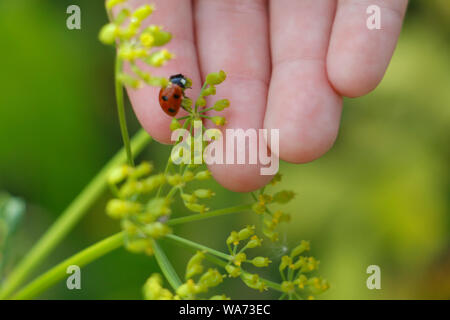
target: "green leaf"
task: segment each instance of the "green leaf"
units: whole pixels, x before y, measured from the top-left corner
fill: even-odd
[[[176,291],[177,289],[182,283],[178,275],[162,249],[159,245],[155,240],[152,240],[152,247],[158,264],[161,269],[161,270],[171,286]]]

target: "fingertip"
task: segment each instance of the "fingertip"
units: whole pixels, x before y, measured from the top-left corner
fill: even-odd
[[[331,47],[327,59],[327,72],[330,83],[336,91],[342,96],[353,98],[359,97],[367,94],[374,90],[382,80],[387,67],[387,62],[382,62],[387,58],[376,58],[363,50],[350,51],[337,49]]]
[[[323,62],[301,61],[292,61],[279,66],[274,72],[269,93],[268,105],[264,125],[267,130],[279,129],[279,159],[294,163],[304,163],[312,161],[324,155],[333,145],[338,134],[342,105],[342,98],[333,89],[326,78]],[[295,83],[295,86],[286,86],[286,83]]]
[[[333,146],[336,140],[338,133],[338,126],[334,126],[333,128],[328,128],[327,134],[321,133],[314,134],[314,129],[308,133],[306,131],[299,130],[295,132],[280,131],[280,158],[287,162],[298,164],[308,163],[321,157],[327,153]]]
[[[402,25],[404,14],[407,4],[407,0],[391,1],[374,0],[372,1],[348,0],[346,1],[339,1],[333,26],[327,56],[327,71],[330,82],[338,93],[351,98],[362,96],[374,90],[382,80],[395,49]],[[375,28],[369,27],[368,20],[369,16],[367,12],[369,4],[379,8],[379,26]]]

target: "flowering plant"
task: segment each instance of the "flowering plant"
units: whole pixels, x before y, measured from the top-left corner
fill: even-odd
[[[168,79],[154,76],[140,67],[140,61],[154,68],[160,67],[175,56],[162,47],[171,40],[171,34],[158,25],[141,28],[142,22],[151,15],[155,8],[148,4],[131,11],[123,6],[126,0],[108,0],[105,5],[111,21],[100,30],[99,38],[103,43],[116,46],[116,97],[124,150],[116,156],[47,232],[1,286],[0,298],[26,299],[34,297],[53,284],[65,277],[67,267],[73,265],[82,266],[123,245],[130,251],[154,256],[164,277],[156,273],[151,275],[143,286],[144,299],[226,299],[233,294],[211,295],[209,290],[231,279],[239,279],[247,286],[259,292],[274,290],[280,292],[280,298],[297,299],[310,298],[328,289],[328,282],[318,277],[309,275],[318,268],[319,262],[313,257],[304,255],[310,250],[309,242],[303,241],[291,250],[278,261],[270,261],[269,254],[255,255],[255,248],[261,247],[267,242],[277,242],[279,237],[278,224],[290,222],[291,216],[278,208],[293,199],[295,195],[292,191],[269,192],[272,186],[282,182],[281,174],[276,174],[267,186],[251,194],[253,200],[248,203],[230,207],[210,209],[206,202],[215,196],[215,191],[197,185],[211,178],[210,171],[193,159],[199,155],[191,151],[188,161],[179,163],[172,158],[184,157],[185,148],[178,148],[181,142],[175,143],[164,171],[158,172],[151,163],[145,161],[136,166],[133,159],[151,139],[143,130],[131,141],[128,135],[123,98],[123,87],[136,88],[145,85],[164,87],[168,85]],[[122,231],[103,240],[74,255],[40,276],[20,290],[15,292],[31,271],[56,245],[76,223],[108,185],[113,197],[107,203],[106,212],[109,217],[119,220]],[[260,217],[259,225],[248,225],[239,230],[233,230],[223,242],[225,250],[221,251],[179,236],[171,228],[178,225],[245,211]],[[206,112],[212,110],[219,112],[230,106],[228,99],[219,100],[209,107],[205,98],[216,94],[217,87],[226,79],[226,72],[220,71],[208,75],[195,102],[183,96],[182,106],[189,114],[173,119],[170,125],[171,131],[183,128],[192,132],[196,122],[209,121],[218,126],[225,124],[226,120],[223,116],[207,116]],[[159,243],[161,239],[166,239],[193,250],[193,255],[187,262],[183,281],[178,275]],[[266,268],[276,263],[280,274],[277,280],[270,280],[263,277],[258,270]],[[182,201],[188,214],[173,213],[174,201]],[[187,140],[187,148],[193,150],[194,136]],[[130,65],[131,73],[124,71],[124,62]],[[164,278],[172,288],[164,288]],[[119,9],[114,17],[111,10],[115,7]],[[202,154],[207,144],[202,143]],[[188,78],[188,88],[193,83]]]

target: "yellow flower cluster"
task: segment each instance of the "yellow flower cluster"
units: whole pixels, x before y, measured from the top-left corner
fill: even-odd
[[[301,243],[291,251],[290,255],[286,255],[282,257],[281,262],[279,266],[279,270],[283,280],[281,284],[282,291],[288,295],[299,297],[307,296],[307,298],[313,298],[313,295],[322,293],[328,289],[329,285],[326,280],[316,277],[307,278],[305,273],[309,273],[318,269],[319,262],[313,257],[309,257],[301,256],[302,253],[309,251],[310,247],[309,242],[305,241],[301,241]]]
[[[294,198],[295,194],[291,191],[284,190],[276,193],[272,195],[265,193],[265,188],[263,188],[260,193],[257,197],[255,195],[255,201],[252,207],[253,211],[259,215],[263,215],[263,232],[265,236],[269,238],[273,242],[278,241],[279,237],[279,233],[275,230],[280,222],[290,222],[290,215],[285,213],[280,210],[273,212],[270,210],[269,205],[274,204],[286,204]],[[281,181],[281,176],[278,172],[271,181],[270,185],[274,185]]]
[[[223,275],[215,268],[210,268],[205,272],[203,274],[204,268],[203,262],[205,258],[205,252],[199,251],[192,256],[187,265],[185,275],[186,281],[178,287],[176,291],[177,297],[190,300],[197,298],[197,295],[208,292],[209,289],[217,286],[223,282],[224,275]],[[216,300],[224,300],[229,299],[224,295],[215,295],[209,299]],[[197,283],[194,279],[194,277],[198,278]]]
[[[251,288],[263,291],[267,289],[266,284],[261,280],[257,274],[253,274],[243,271],[241,267],[243,263],[248,263],[258,268],[267,267],[272,262],[268,257],[258,256],[248,260],[246,252],[248,249],[252,249],[261,246],[263,240],[256,235],[255,234],[255,226],[248,226],[238,231],[232,231],[226,241],[230,253],[232,258],[230,262],[224,267],[230,277],[233,278],[241,277],[244,283]],[[247,242],[239,249],[239,246],[243,241]]]
[[[173,193],[180,190],[188,183],[195,180],[204,180],[210,178],[210,173],[206,170],[200,171],[195,174],[189,170],[185,170],[183,175],[176,173],[156,174],[152,175],[153,165],[147,162],[143,162],[135,168],[125,164],[110,171],[108,178],[108,183],[115,197],[107,202],[106,212],[111,218],[121,220],[121,226],[126,234],[126,248],[135,253],[144,252],[152,256],[151,240],[161,238],[173,231],[165,224],[171,213],[171,206]],[[211,197],[214,193],[207,189],[198,189],[193,192],[192,197],[201,199]],[[166,185],[170,187],[172,191],[163,197],[158,195],[158,190]],[[203,212],[208,208],[202,207],[200,208],[191,208],[192,211]],[[191,205],[201,206],[194,200]]]
[[[145,28],[142,27],[144,20],[148,18],[156,8],[149,4],[141,6],[133,11],[125,7],[120,9],[117,14],[113,17],[112,9],[127,2],[126,0],[110,0],[106,2],[106,6],[111,22],[102,27],[99,34],[100,41],[108,45],[115,45],[117,48],[118,59],[120,66],[117,77],[123,84],[135,88],[139,87],[142,82],[152,86],[166,86],[169,81],[165,78],[152,76],[148,71],[144,71],[136,62],[139,60],[152,67],[162,67],[166,62],[175,56],[166,49],[153,49],[166,45],[171,39],[171,34],[163,30],[162,26],[152,25]],[[123,72],[121,66],[124,61],[129,63],[134,75]]]

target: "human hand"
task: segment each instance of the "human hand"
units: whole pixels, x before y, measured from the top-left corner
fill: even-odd
[[[172,33],[173,39],[167,47],[177,57],[154,73],[167,77],[173,74],[182,73],[193,80],[194,87],[185,93],[195,100],[205,75],[218,70],[227,71],[227,79],[217,91],[216,99],[228,98],[232,105],[220,113],[228,119],[225,128],[263,128],[280,130],[279,157],[286,161],[297,163],[309,162],[321,156],[331,148],[337,136],[342,106],[342,96],[357,97],[372,91],[382,79],[396,45],[407,4],[407,0],[244,0],[129,0],[132,7],[152,2],[157,9],[149,20],[151,24],[163,25],[166,30]],[[161,110],[158,100],[158,88],[145,87],[141,89],[129,89],[130,100],[140,122],[153,138],[164,143],[170,143],[170,118]],[[210,165],[211,172],[219,183],[233,191],[247,191],[259,188],[269,181],[271,177],[260,175],[260,165],[227,165]],[[367,15],[366,10],[369,5],[378,5],[381,9],[381,30],[369,30],[366,25]]]

